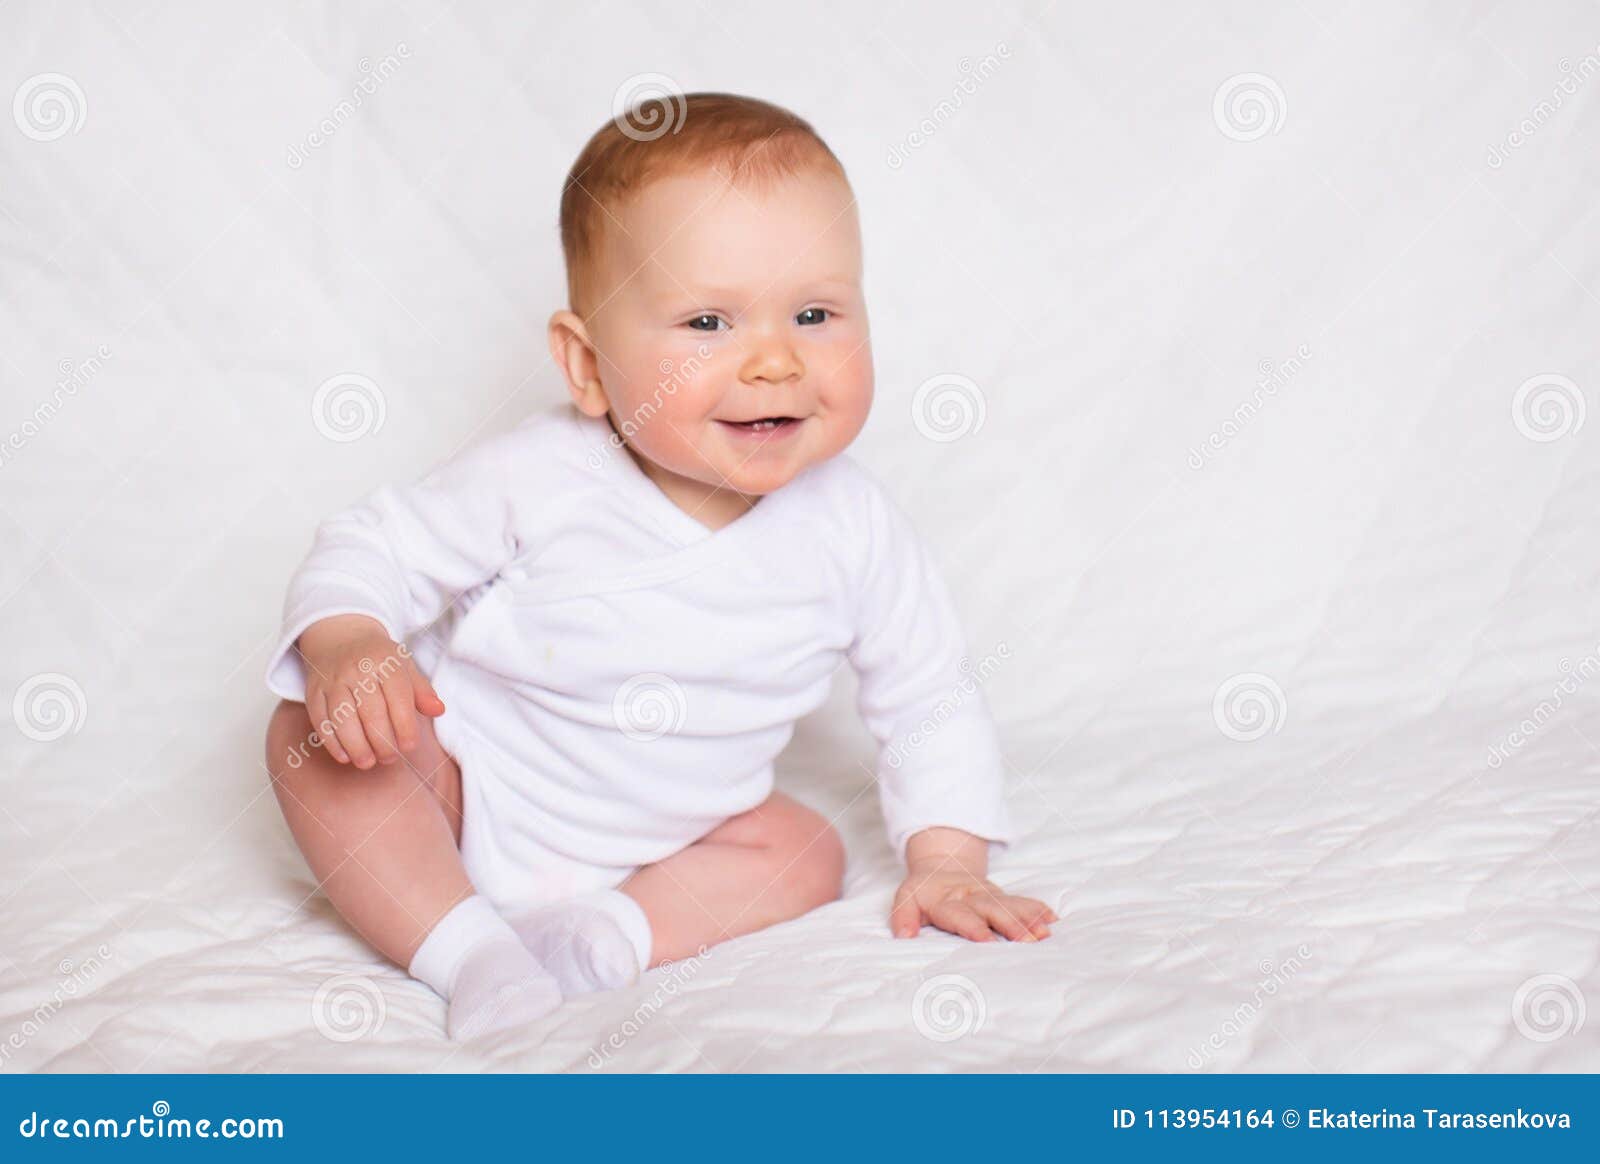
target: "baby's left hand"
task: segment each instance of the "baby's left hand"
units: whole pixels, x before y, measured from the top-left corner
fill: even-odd
[[[1049,923],[1057,921],[1057,915],[1040,900],[1006,894],[992,882],[947,861],[911,865],[906,878],[896,892],[890,916],[891,932],[897,937],[915,937],[924,923],[980,943],[993,940],[995,931],[1012,941],[1036,941],[1050,937]]]

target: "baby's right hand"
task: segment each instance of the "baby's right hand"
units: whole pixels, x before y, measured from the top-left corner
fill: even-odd
[[[307,663],[306,708],[327,751],[340,763],[351,763],[362,769],[394,761],[415,748],[421,736],[417,712],[432,718],[445,712],[444,704],[408,652],[390,638],[381,623],[362,614],[337,615],[318,621],[301,634],[297,644]]]

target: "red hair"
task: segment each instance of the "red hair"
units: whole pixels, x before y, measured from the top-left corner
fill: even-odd
[[[593,268],[609,215],[655,180],[703,166],[717,167],[734,183],[758,186],[820,164],[845,177],[843,166],[810,124],[790,111],[762,100],[724,93],[699,92],[653,96],[609,121],[589,139],[566,178],[560,204],[560,229],[571,309],[583,315],[593,294]]]

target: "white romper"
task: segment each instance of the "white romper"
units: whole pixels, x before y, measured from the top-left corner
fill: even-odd
[[[434,728],[463,773],[463,862],[475,888],[502,909],[520,908],[619,884],[636,868],[667,857],[771,795],[775,760],[801,717],[823,704],[835,669],[847,658],[860,675],[858,709],[881,747],[876,772],[890,842],[901,855],[911,833],[945,824],[1006,845],[1013,837],[1003,794],[1003,760],[982,693],[975,689],[951,599],[910,524],[877,482],[845,455],[810,467],[722,530],[712,531],[672,503],[617,444],[609,425],[564,406],[472,447],[410,486],[384,488],[319,524],[312,551],[290,580],[280,641],[267,670],[267,685],[283,699],[305,700],[304,663],[292,644],[309,624],[337,613],[367,613],[410,648],[448,707]]]

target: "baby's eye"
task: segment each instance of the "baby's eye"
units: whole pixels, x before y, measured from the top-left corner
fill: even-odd
[[[828,317],[828,311],[822,308],[814,307],[803,310],[796,317],[796,321],[802,325],[815,325],[824,322]]]
[[[710,314],[702,314],[687,321],[687,326],[696,330],[709,331],[717,331],[723,322],[720,317]]]

